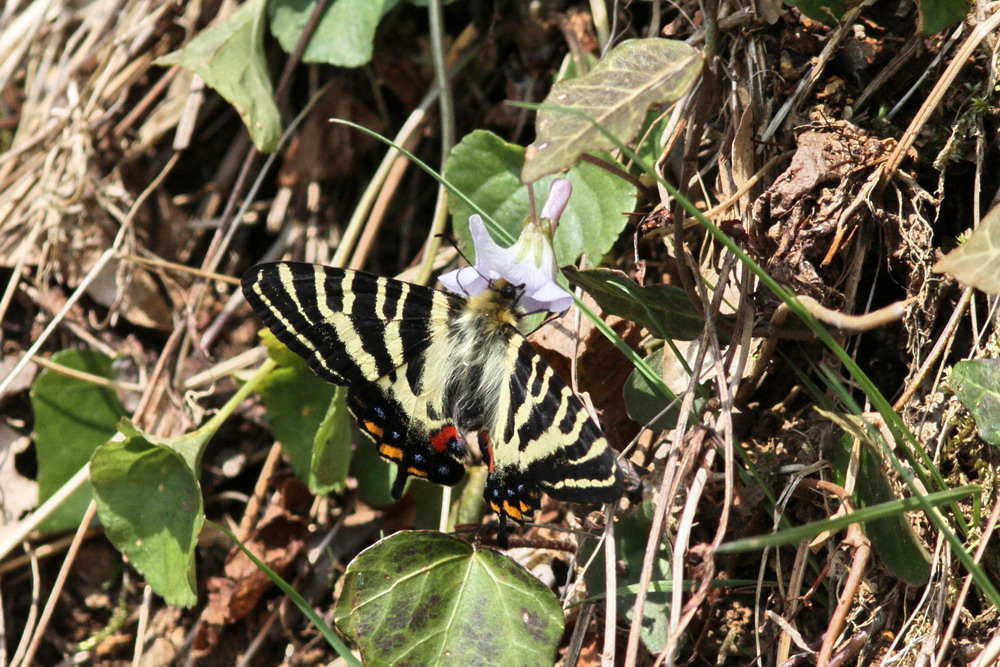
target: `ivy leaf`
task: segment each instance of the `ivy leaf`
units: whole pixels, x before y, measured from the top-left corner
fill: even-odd
[[[572,165],[581,153],[616,148],[615,144],[595,126],[595,122],[620,140],[627,143],[635,137],[651,105],[673,102],[685,94],[700,72],[703,57],[692,47],[680,41],[650,38],[624,41],[615,47],[586,75],[554,84],[538,113],[536,123],[536,141],[527,149],[527,159],[519,177],[523,182],[530,183]]]
[[[1000,206],[996,206],[986,215],[967,241],[950,252],[933,266],[934,272],[951,274],[960,281],[989,294],[1000,294]]]
[[[236,108],[256,147],[263,152],[273,152],[277,149],[282,131],[280,115],[275,101],[263,44],[266,4],[266,0],[248,0],[225,19],[205,29],[180,50],[161,57],[156,62],[161,65],[178,65],[202,77],[205,82]]]
[[[960,402],[969,410],[976,422],[977,429],[981,438],[993,446],[1000,446],[1000,359],[982,359],[957,362],[951,374],[951,383]]]
[[[494,550],[473,545],[437,532],[403,531],[382,540],[359,554],[347,567],[342,591],[334,615],[338,628],[356,643],[366,665],[427,664],[516,666],[553,664],[564,625],[562,607],[551,591],[513,560]]]

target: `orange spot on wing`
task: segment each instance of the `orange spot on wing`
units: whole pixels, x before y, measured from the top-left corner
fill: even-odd
[[[392,460],[397,461],[401,460],[403,456],[403,451],[399,448],[384,443],[379,446],[379,453],[383,456]]]
[[[491,501],[490,505],[493,511],[497,513],[501,513],[501,509],[496,503]]]
[[[523,501],[519,501],[520,508],[523,514],[524,513],[529,513],[532,511],[532,507],[528,504]]]
[[[371,434],[378,438],[382,436],[384,432],[384,429],[374,422],[370,421],[365,421],[364,424],[365,429]]]
[[[503,508],[504,512],[512,518],[517,521],[523,521],[523,515],[521,511],[517,508],[512,505],[507,501],[503,501]]]
[[[408,467],[407,472],[413,475],[423,478],[427,477],[428,473],[426,471],[413,467]]]

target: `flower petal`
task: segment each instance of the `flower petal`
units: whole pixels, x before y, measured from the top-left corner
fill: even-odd
[[[476,254],[475,265],[486,275],[491,278],[500,277],[501,274],[489,275],[495,271],[492,267],[510,264],[513,260],[511,249],[503,248],[494,241],[479,214],[475,214],[469,217],[469,224]],[[490,271],[484,271],[482,267],[486,267]]]
[[[489,286],[489,282],[475,267],[467,266],[462,268],[440,275],[438,279],[447,289],[455,293],[471,296],[481,293]]]
[[[573,304],[573,296],[555,282],[549,281],[532,292],[526,291],[521,303],[527,312],[545,311],[559,313],[566,311]]]
[[[572,185],[567,179],[553,179],[550,188],[549,195],[540,215],[542,219],[548,218],[551,222],[552,228],[554,229],[567,205],[569,199],[572,193]]]

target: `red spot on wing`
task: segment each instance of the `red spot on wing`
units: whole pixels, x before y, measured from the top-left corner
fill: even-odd
[[[458,437],[456,428],[450,425],[443,428],[435,434],[431,436],[431,443],[434,450],[439,453],[446,451],[450,442]]]

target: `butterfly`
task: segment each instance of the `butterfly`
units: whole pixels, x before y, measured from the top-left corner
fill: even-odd
[[[470,297],[361,272],[299,262],[275,262],[253,266],[242,278],[242,290],[256,314],[280,341],[305,359],[318,377],[348,388],[347,403],[360,428],[376,445],[380,455],[398,466],[391,494],[398,500],[410,475],[450,487],[463,479],[473,433],[488,471],[483,498],[500,519],[499,543],[505,548],[507,519],[523,524],[539,508],[542,494],[567,502],[600,503],[616,501],[623,493],[623,475],[614,451],[577,396],[517,329],[526,314],[520,303],[524,288],[501,279],[492,280],[484,291]]]

